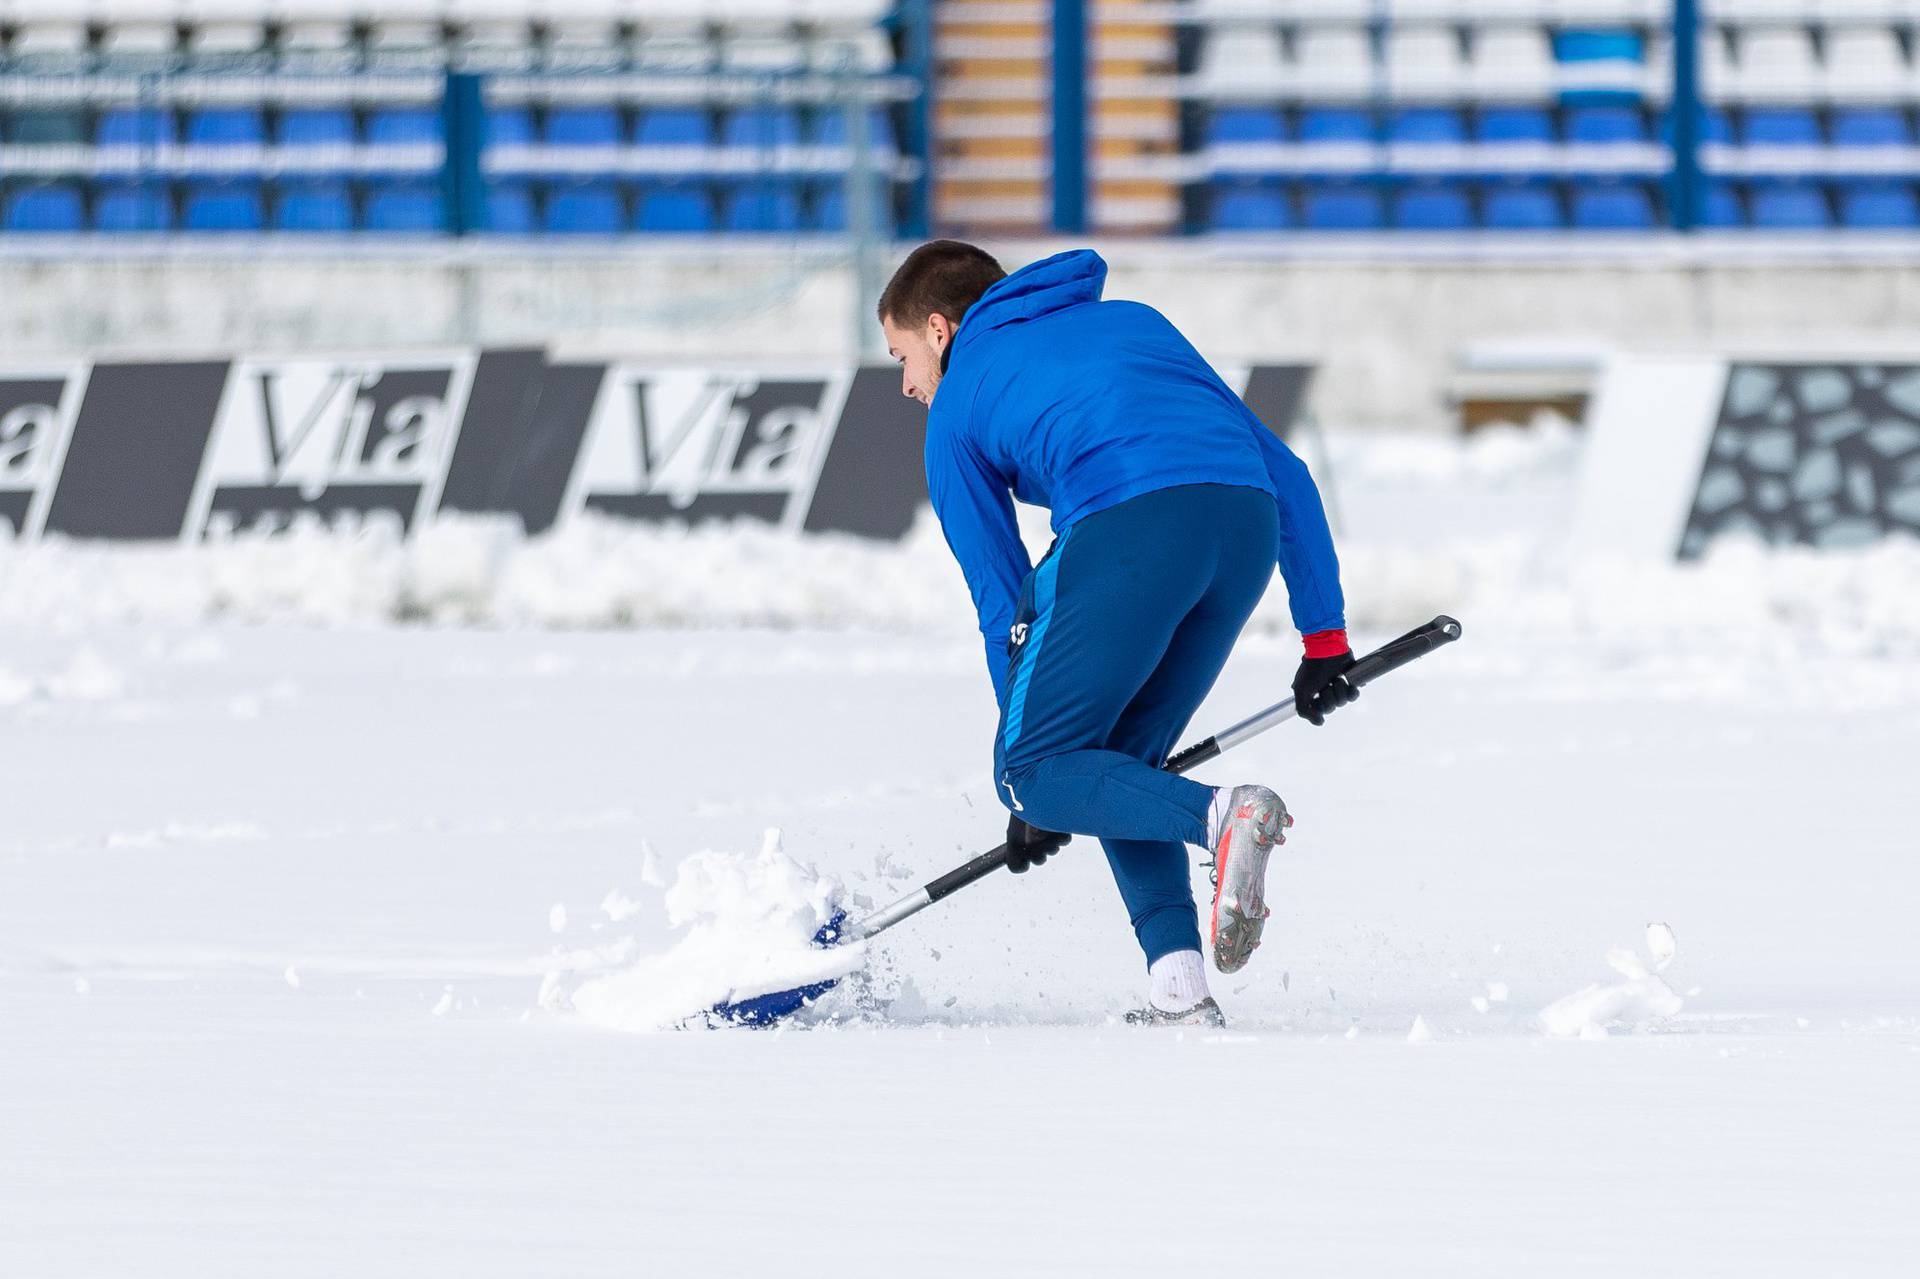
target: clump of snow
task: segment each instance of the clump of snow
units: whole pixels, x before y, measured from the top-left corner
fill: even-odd
[[[1417,1014],[1407,1036],[1407,1043],[1422,1044],[1431,1042],[1433,1038],[1432,1033],[1423,1016]]]
[[[1610,1026],[1644,1026],[1679,1014],[1684,1000],[1631,949],[1617,948],[1608,951],[1606,963],[1625,980],[1610,984],[1595,983],[1559,999],[1540,1012],[1539,1019],[1547,1033],[1559,1038],[1606,1039]],[[1650,924],[1646,936],[1659,968],[1664,969],[1676,953],[1672,931],[1666,924]]]
[[[556,934],[564,933],[567,927],[568,915],[564,903],[556,902],[549,908],[548,919],[550,931]]]
[[[623,971],[591,980],[572,994],[572,1007],[591,1023],[618,1031],[649,1031],[674,1027],[714,1006],[843,977],[863,964],[865,944],[848,943],[825,948],[813,944],[815,935],[838,913],[843,895],[841,884],[784,853],[777,828],[768,830],[757,857],[706,851],[684,860],[664,898],[669,925],[685,931],[668,951],[643,958]]]
[[[643,907],[641,902],[628,896],[616,887],[609,890],[600,905],[600,911],[605,914],[610,922],[621,923],[637,915]]]

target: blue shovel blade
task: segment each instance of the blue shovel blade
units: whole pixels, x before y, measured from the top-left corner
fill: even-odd
[[[831,979],[792,989],[772,992],[737,1001],[722,1002],[710,1009],[710,1018],[733,1024],[749,1026],[765,1026],[801,1010],[837,985],[837,979]],[[816,946],[829,947],[838,942],[846,916],[842,910],[837,912],[816,934],[813,940]]]

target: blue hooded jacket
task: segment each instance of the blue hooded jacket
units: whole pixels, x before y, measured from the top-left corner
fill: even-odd
[[[948,366],[930,407],[924,460],[932,503],[972,594],[997,695],[1006,697],[1007,636],[1030,564],[1015,522],[1012,500],[1049,507],[1056,536],[1084,517],[1145,493],[1180,485],[1219,484],[1260,488],[1276,497],[1279,516],[1278,564],[1286,582],[1294,624],[1302,634],[1345,628],[1337,561],[1318,491],[1304,464],[1254,415],[1165,317],[1142,303],[1100,300],[1108,266],[1095,252],[1078,249],[1034,263],[998,281],[966,312],[948,352]]]

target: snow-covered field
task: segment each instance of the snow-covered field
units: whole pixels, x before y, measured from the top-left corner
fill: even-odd
[[[1381,683],[1322,730],[1289,724],[1201,774],[1274,783],[1300,821],[1275,875],[1276,916],[1254,965],[1214,986],[1234,1025],[1227,1034],[1126,1029],[1143,974],[1104,862],[1088,840],[1031,876],[997,876],[887,934],[862,979],[783,1032],[611,1033],[569,1008],[574,991],[668,946],[663,897],[681,861],[704,849],[751,854],[776,824],[788,853],[843,880],[856,905],[883,903],[998,839],[1004,821],[986,779],[992,711],[957,576],[931,534],[902,549],[596,530],[529,547],[482,528],[444,529],[421,548],[314,541],[191,553],[0,547],[0,1273],[16,1276],[409,1276],[1164,1274],[1178,1266],[1266,1274],[1910,1274],[1920,1241],[1920,878],[1912,790],[1920,755],[1920,549],[1898,545],[1843,560],[1734,550],[1691,572],[1565,561],[1558,552],[1576,449],[1556,437],[1454,445],[1343,440],[1334,456],[1354,617],[1371,644],[1445,609],[1466,623],[1466,640]],[[1297,647],[1273,599],[1197,721],[1194,738],[1284,695]]]

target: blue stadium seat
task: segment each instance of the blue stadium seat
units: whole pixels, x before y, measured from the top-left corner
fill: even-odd
[[[551,187],[548,191],[541,224],[543,230],[554,233],[573,234],[614,234],[625,230],[626,220],[620,189],[613,183],[608,181],[585,181]]]
[[[844,146],[848,144],[849,124],[846,110],[824,109],[815,116],[810,140],[815,146]],[[883,109],[874,109],[870,114],[868,125],[868,143],[876,150],[893,151],[898,149],[896,136],[889,114]]]
[[[800,138],[798,114],[793,109],[780,107],[750,107],[729,113],[724,127],[722,141],[726,146],[761,148],[798,145]]]
[[[208,146],[261,146],[266,142],[266,128],[264,112],[254,108],[220,108],[195,111],[189,116],[186,137],[187,143]]]
[[[1819,146],[1824,144],[1817,118],[1811,109],[1798,107],[1748,108],[1742,121],[1742,142],[1750,146]]]
[[[1797,230],[1827,228],[1831,223],[1831,213],[1824,195],[1817,187],[1791,182],[1776,182],[1757,185],[1752,192],[1750,201],[1752,225],[1756,228]]]
[[[1854,108],[1835,110],[1832,119],[1832,144],[1839,147],[1909,146],[1913,138],[1904,112],[1896,108]]]
[[[503,234],[528,234],[537,228],[532,187],[524,181],[499,181],[488,183],[485,202],[487,223],[486,228],[489,232]]]
[[[70,145],[86,143],[88,136],[85,112],[76,108],[53,108],[49,109],[23,109],[13,112],[7,138],[10,142],[26,145]]]
[[[1563,227],[1564,219],[1557,196],[1549,187],[1526,185],[1503,185],[1489,188],[1483,198],[1483,223],[1488,229],[1505,230],[1548,230]]]
[[[284,146],[349,146],[355,141],[352,112],[344,108],[321,107],[288,109],[281,114],[275,133],[276,142]]]
[[[700,232],[714,229],[713,213],[708,192],[704,188],[688,186],[665,186],[645,190],[639,201],[636,219],[637,230],[651,232]]]
[[[1209,226],[1214,230],[1239,231],[1285,229],[1295,225],[1287,191],[1276,182],[1222,180],[1213,184]]]
[[[777,181],[757,182],[731,189],[725,193],[723,223],[725,230],[741,232],[785,232],[798,230],[801,224],[799,192],[793,183]]]
[[[14,189],[6,201],[4,230],[16,232],[77,232],[83,227],[83,207],[79,188],[63,184],[46,184]]]
[[[484,115],[485,145],[530,145],[535,140],[532,112],[524,106],[488,107]]]
[[[714,140],[711,118],[703,108],[663,107],[646,111],[640,118],[636,134],[636,144],[643,146],[709,146]]]
[[[1645,123],[1638,108],[1621,106],[1588,106],[1571,108],[1567,116],[1567,140],[1571,143],[1585,145],[1604,145],[1639,143],[1647,140]]]
[[[263,192],[259,183],[251,181],[190,182],[185,192],[181,222],[183,228],[190,231],[229,232],[260,231],[265,225]]]
[[[547,113],[543,132],[544,140],[551,145],[609,147],[618,146],[623,140],[623,128],[618,110],[610,106],[570,106],[550,108]]]
[[[822,185],[816,188],[806,226],[823,231],[847,231],[849,205],[845,185],[836,182]],[[878,233],[890,235],[896,230],[889,188],[884,184],[876,184],[870,228]]]
[[[1454,231],[1470,229],[1474,224],[1471,206],[1466,191],[1454,186],[1421,184],[1396,192],[1392,202],[1392,223],[1397,229]]]
[[[1423,106],[1397,109],[1391,116],[1388,131],[1388,140],[1393,143],[1443,145],[1464,143],[1467,135],[1462,113],[1452,108]]]
[[[6,200],[4,230],[21,232],[75,232],[82,229],[84,219],[81,195],[78,188],[64,184],[48,184],[15,188]]]
[[[92,224],[96,230],[111,232],[136,232],[172,230],[174,223],[172,202],[165,186],[147,183],[115,183],[102,186],[95,193]]]
[[[1864,229],[1911,229],[1920,226],[1920,205],[1912,185],[1889,183],[1854,183],[1840,188],[1840,224],[1845,227]]]
[[[1571,223],[1575,228],[1593,230],[1647,230],[1657,225],[1649,192],[1641,186],[1625,184],[1577,186],[1572,193]]]
[[[275,230],[313,232],[343,232],[352,230],[354,223],[352,195],[346,182],[338,180],[318,180],[285,184],[278,189],[273,208],[272,224]]]
[[[1701,110],[1697,117],[1698,124],[1697,131],[1698,141],[1703,144],[1729,146],[1734,145],[1736,140],[1731,114],[1726,108],[1708,107]],[[1672,112],[1662,112],[1659,121],[1658,137],[1661,142],[1671,145],[1673,133]]]
[[[95,144],[102,146],[140,146],[149,147],[177,141],[177,122],[170,111],[145,107],[115,107],[101,112],[95,131]]]
[[[1207,124],[1206,139],[1209,145],[1258,143],[1278,143],[1286,140],[1286,124],[1283,114],[1275,108],[1234,106],[1216,108]]]
[[[1310,108],[1302,112],[1300,124],[1300,140],[1305,143],[1370,143],[1376,140],[1372,114],[1363,110],[1343,108]]]
[[[1309,186],[1302,199],[1303,223],[1307,228],[1317,230],[1372,230],[1381,228],[1385,221],[1383,203],[1380,192],[1369,186]]]
[[[1568,29],[1556,32],[1553,43],[1556,61],[1571,62],[1610,60],[1639,61],[1643,59],[1643,45],[1639,35],[1628,29]]]
[[[367,116],[366,139],[369,143],[384,145],[413,145],[438,143],[442,141],[442,129],[439,111],[428,107],[390,107],[372,110]]]
[[[1545,109],[1531,107],[1488,107],[1480,113],[1475,130],[1475,141],[1487,144],[1533,144],[1550,143],[1555,140],[1551,117]]]
[[[444,205],[440,188],[430,181],[382,181],[369,188],[362,211],[362,229],[374,232],[412,234],[440,231],[444,225]]]
[[[1745,225],[1745,215],[1736,189],[1730,182],[1713,182],[1705,190],[1701,210],[1700,225],[1710,228],[1720,229],[1741,227]]]

